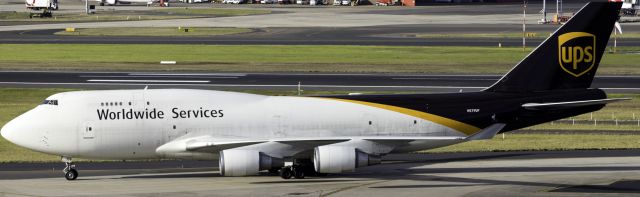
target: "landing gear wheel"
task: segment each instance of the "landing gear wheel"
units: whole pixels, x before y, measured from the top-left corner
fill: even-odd
[[[77,170],[73,169],[69,170],[69,171],[65,173],[65,178],[70,181],[73,180],[74,180],[78,177],[78,173]]]
[[[281,178],[285,179],[289,179],[291,178],[293,174],[291,168],[289,167],[285,167],[280,170],[280,174]]]
[[[297,179],[304,179],[305,177],[305,173],[303,168],[299,167],[298,168],[294,168],[293,172],[293,176]]]
[[[69,157],[62,157],[61,160],[65,163],[66,167],[62,170],[65,174],[65,178],[70,181],[73,180],[77,179],[78,175],[78,173],[76,169],[75,168],[76,166],[72,163],[72,159]]]

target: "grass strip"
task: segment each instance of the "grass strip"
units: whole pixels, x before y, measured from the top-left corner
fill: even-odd
[[[409,36],[413,36],[417,38],[523,38],[523,32],[509,32],[507,33],[434,33],[412,34],[406,34]],[[545,38],[549,37],[552,32],[527,32],[524,37],[531,38]],[[631,38],[635,39],[640,37],[640,33],[634,32],[624,32],[626,33],[617,35],[619,39]],[[611,37],[613,38],[613,34]]]
[[[0,69],[25,70],[109,70],[206,71],[259,72],[370,72],[410,73],[504,74],[527,54],[521,48],[416,46],[377,46],[289,45],[162,45],[122,44],[115,45],[99,44],[0,44]],[[621,47],[618,53],[604,55],[598,74],[640,74],[640,56],[629,51],[640,51],[640,47]],[[177,61],[178,65],[158,65],[163,60]],[[33,51],[48,51],[34,55]],[[161,52],[161,56],[152,51]]]
[[[493,152],[500,151],[536,151],[559,150],[590,150],[613,149],[636,149],[640,148],[640,135],[605,135],[597,134],[593,135],[587,134],[556,134],[552,135],[540,134],[512,134],[506,133],[504,140],[500,134],[490,140],[472,141],[454,145],[420,152],[427,153],[458,152],[485,152],[489,151]]]

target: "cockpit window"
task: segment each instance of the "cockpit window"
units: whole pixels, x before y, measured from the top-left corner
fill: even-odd
[[[44,100],[42,104],[49,105],[58,105],[58,100]]]

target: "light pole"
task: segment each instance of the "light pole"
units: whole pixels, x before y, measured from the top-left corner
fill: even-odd
[[[543,0],[543,7],[541,13],[542,11],[542,18],[541,22],[544,24],[545,23],[547,23],[547,18],[546,14],[547,16],[546,9],[546,0]]]
[[[522,29],[522,46],[523,52],[526,51],[526,27],[525,23],[526,19],[526,12],[527,0],[523,0],[523,12]]]

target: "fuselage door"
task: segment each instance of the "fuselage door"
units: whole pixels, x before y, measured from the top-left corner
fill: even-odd
[[[81,130],[83,132],[82,137],[85,140],[93,140],[95,137],[95,129],[92,123],[90,122],[85,122],[82,127]]]

